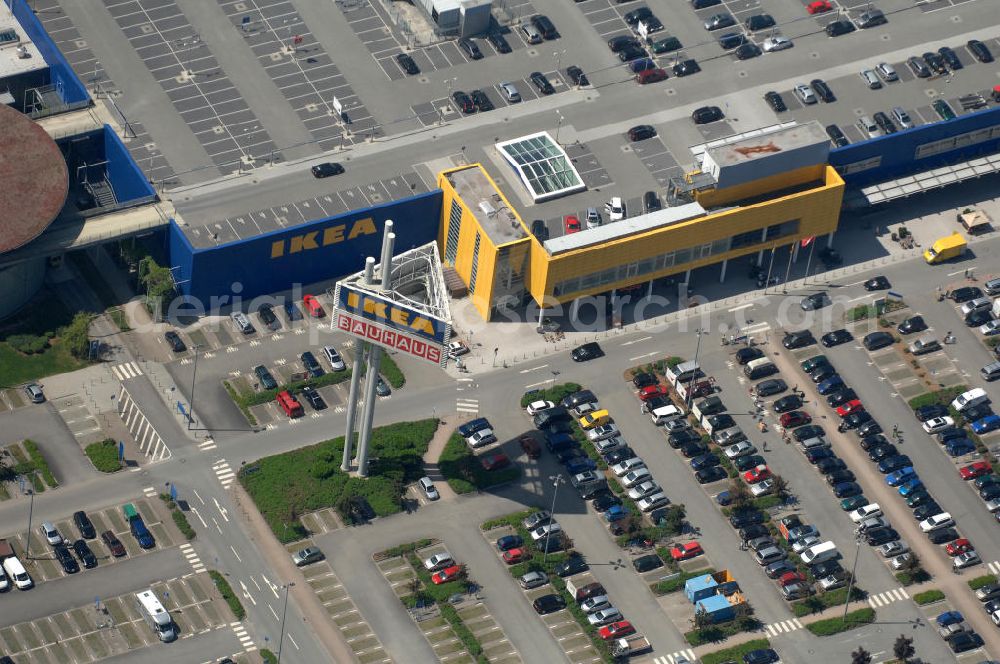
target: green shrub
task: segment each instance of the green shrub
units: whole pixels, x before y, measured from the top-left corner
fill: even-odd
[[[896,573],[895,577],[902,585],[907,586],[928,581],[932,578],[928,572],[922,568],[919,568],[913,571],[905,571]]]
[[[671,356],[665,359],[665,364],[668,368],[673,369],[677,366],[684,361],[683,358],[676,356]]]
[[[737,634],[759,630],[763,627],[759,620],[750,616],[723,623],[709,625],[701,629],[692,630],[684,634],[685,639],[691,646],[695,647],[709,643],[717,643]]]
[[[391,357],[384,351],[381,356],[379,372],[388,382],[392,388],[397,389],[401,388],[405,383],[405,376]]]
[[[538,508],[532,508],[517,512],[493,519],[483,522],[480,526],[481,530],[486,531],[505,526],[510,526],[515,528],[520,527],[521,522],[528,516],[538,510]]]
[[[118,444],[115,440],[109,438],[89,445],[84,449],[85,453],[97,470],[104,473],[113,473],[119,471],[124,467],[119,459]]]
[[[438,468],[452,489],[459,494],[485,489],[516,480],[520,477],[520,468],[515,465],[492,471],[485,470],[477,457],[468,446],[460,434],[454,433],[449,439],[438,461]]]
[[[230,608],[236,619],[241,621],[245,617],[246,612],[241,602],[232,589],[229,583],[222,574],[214,570],[207,570],[210,576],[219,592]]]
[[[997,576],[992,574],[988,574],[971,579],[967,582],[969,587],[973,590],[976,590],[986,585],[997,582]]]
[[[915,397],[909,400],[908,404],[913,411],[922,406],[937,404],[948,406],[954,398],[968,390],[968,386],[964,385],[959,385],[941,389]]]
[[[49,346],[49,339],[43,336],[24,334],[15,334],[7,337],[6,340],[9,345],[17,351],[27,355],[44,352]]]
[[[768,639],[755,639],[733,647],[706,654],[701,656],[700,661],[704,664],[723,664],[730,661],[737,662],[742,662],[742,656],[754,650],[770,648],[771,645]]]
[[[90,347],[89,328],[93,315],[86,312],[80,312],[75,315],[70,323],[59,331],[59,335],[62,342],[73,356],[79,359],[88,359]]]
[[[545,389],[528,392],[522,395],[520,404],[522,408],[526,408],[530,403],[540,400],[546,400],[558,404],[565,397],[581,390],[582,388],[579,384],[573,383],[556,384]]]
[[[705,569],[694,572],[682,572],[676,577],[657,582],[650,585],[651,590],[657,595],[663,595],[679,591],[685,587],[685,583],[690,579],[702,576],[708,574],[714,574],[716,570],[712,569]],[[660,554],[661,558],[670,559],[669,552],[664,551]]]
[[[830,607],[844,604],[847,598],[847,587],[815,595],[803,600],[792,603],[793,612],[796,617],[802,617],[814,613],[818,613]],[[865,592],[856,586],[851,587],[851,600],[859,600],[864,598]]]
[[[277,658],[273,652],[267,649],[262,648],[258,651],[263,661],[263,664],[278,664]]]
[[[242,399],[230,382],[224,380],[223,385],[229,396],[241,411],[245,418],[252,427],[255,427],[258,423],[256,419],[250,411],[248,406],[243,403]]]
[[[378,555],[384,558],[389,558],[398,557],[415,551],[430,545],[433,540],[425,538],[417,541],[396,546],[381,552]]]
[[[828,636],[850,630],[862,625],[874,622],[876,616],[873,608],[864,608],[849,613],[844,617],[840,616],[833,618],[821,620],[806,624],[806,629],[818,636]]]
[[[914,602],[921,606],[941,601],[945,599],[945,594],[941,591],[937,589],[931,589],[914,595],[913,598]]]
[[[848,322],[853,322],[875,317],[877,314],[876,308],[871,305],[858,305],[846,312],[845,317]]]
[[[185,514],[178,509],[172,509],[172,517],[180,532],[189,540],[196,538],[196,533],[190,524]]]
[[[25,439],[23,442],[24,447],[28,454],[35,468],[42,476],[49,488],[54,488],[59,485],[51,471],[46,460],[39,450],[37,443],[29,439]]]

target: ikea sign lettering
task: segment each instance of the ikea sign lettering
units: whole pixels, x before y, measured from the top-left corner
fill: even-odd
[[[378,232],[373,218],[365,217],[352,222],[333,225],[321,230],[314,231],[272,242],[271,247],[271,255],[272,259],[316,249],[352,240],[363,235],[373,235]]]
[[[376,323],[388,329],[418,337],[439,345],[444,345],[447,337],[447,324],[439,319],[414,309],[390,301],[373,294],[355,289],[345,284],[339,284],[337,290],[337,300],[335,308]]]

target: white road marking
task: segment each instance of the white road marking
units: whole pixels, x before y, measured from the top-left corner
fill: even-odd
[[[549,366],[548,364],[544,364],[539,366],[533,367],[528,369],[520,370],[519,373],[523,374],[535,371]]]
[[[547,380],[536,383],[530,384],[526,386],[526,389],[529,389],[554,382],[555,378],[552,378]]]
[[[748,303],[746,304],[742,305],[726,310],[731,313],[745,309],[755,306],[755,303]]]
[[[630,358],[629,357],[629,361],[634,361],[648,357],[654,356],[660,354],[660,351],[655,351],[653,352],[634,357]]]
[[[620,345],[622,346],[627,346],[642,342],[654,338],[651,336],[648,336],[625,342]]]

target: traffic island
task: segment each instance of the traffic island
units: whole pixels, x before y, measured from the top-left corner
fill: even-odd
[[[25,439],[25,440],[9,444],[2,448],[4,455],[13,459],[14,463],[9,466],[9,471],[12,475],[11,480],[15,479],[19,476],[25,477],[30,481],[32,489],[36,494],[44,492],[48,488],[55,488],[59,486],[50,469],[46,460],[38,446],[33,440]]]
[[[124,465],[119,455],[119,444],[114,440],[110,438],[87,445],[84,452],[97,471],[104,473],[112,473],[117,472],[123,469]]]
[[[495,451],[489,454],[477,455],[471,450],[463,437],[456,432],[449,439],[438,460],[438,468],[450,487],[458,494],[462,494],[489,489],[518,480],[522,474],[519,467],[511,463],[507,456]]]

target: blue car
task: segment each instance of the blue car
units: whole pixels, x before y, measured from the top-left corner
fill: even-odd
[[[621,505],[614,505],[606,511],[603,515],[606,521],[613,522],[627,517],[629,513],[628,510]]]
[[[962,456],[966,454],[970,454],[976,450],[975,444],[971,440],[964,438],[960,439],[956,439],[948,442],[945,447],[945,451],[949,456],[954,457]]]
[[[918,477],[914,477],[899,487],[898,490],[899,495],[905,497],[917,490],[923,487],[923,483]]]
[[[818,385],[818,390],[819,394],[826,396],[845,386],[843,379],[838,375],[834,375],[834,376],[824,381]]]
[[[945,627],[949,625],[963,623],[964,618],[960,612],[956,611],[947,611],[937,616],[936,621],[940,627]]]
[[[501,537],[497,540],[496,544],[499,551],[503,552],[523,546],[523,539],[517,535],[510,535]]]
[[[886,484],[891,487],[896,487],[917,476],[916,472],[912,466],[907,466],[890,473],[885,478]]]
[[[690,460],[690,465],[693,470],[699,470],[713,466],[719,465],[720,461],[718,457],[710,453],[706,453],[694,458]]]
[[[861,487],[855,482],[842,482],[835,485],[833,489],[834,493],[837,498],[848,498],[854,496],[860,495],[862,491]]]
[[[979,435],[985,434],[1000,428],[1000,415],[995,414],[991,414],[972,423],[971,426],[973,432]]]
[[[587,470],[596,470],[598,464],[588,457],[574,457],[567,462],[565,466],[566,469],[570,474],[575,475],[583,472]]]

